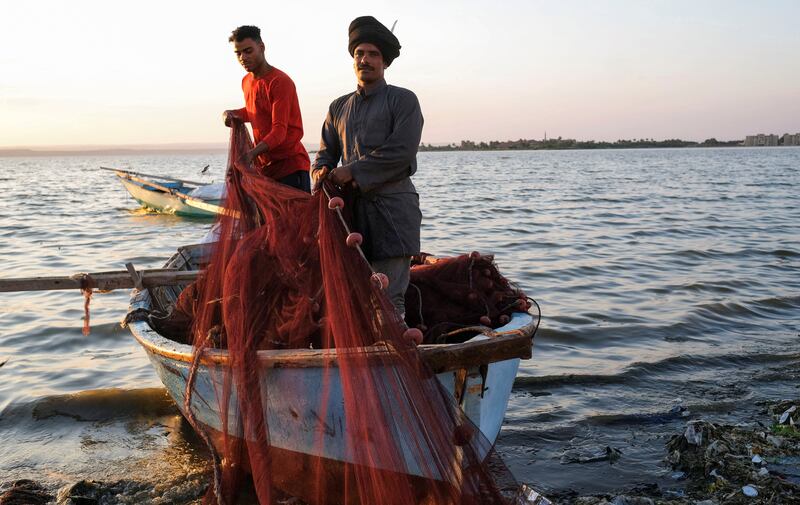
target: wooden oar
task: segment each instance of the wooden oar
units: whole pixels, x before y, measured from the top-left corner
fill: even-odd
[[[174,182],[178,182],[191,185],[200,186],[206,185],[209,183],[197,182],[174,178],[160,175],[156,175],[137,172],[114,168],[104,167],[101,166],[100,169],[110,171],[119,172],[131,175],[148,177]]]
[[[169,269],[152,269],[137,271],[138,279],[128,270],[80,274],[69,276],[39,277],[15,278],[0,279],[0,292],[36,291],[92,288],[101,290],[130,289],[136,287],[145,288],[186,284],[195,280],[199,274],[199,271],[188,271]],[[140,281],[140,286],[136,286],[136,280]]]

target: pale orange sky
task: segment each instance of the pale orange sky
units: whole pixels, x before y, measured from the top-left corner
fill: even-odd
[[[223,109],[242,106],[240,81],[244,72],[234,58],[226,36],[241,23],[261,26],[269,62],[290,74],[297,86],[305,127],[305,143],[314,145],[330,100],[354,89],[355,81],[346,47],[348,22],[358,15],[372,14],[389,26],[397,19],[396,33],[402,45],[401,55],[386,72],[388,82],[416,91],[426,117],[423,142],[533,138],[548,136],[606,140],[633,138],[735,139],[756,133],[800,132],[800,29],[800,1],[591,1],[553,2],[536,1],[340,2],[238,2],[235,9],[220,2],[117,2],[45,0],[33,3],[4,3],[0,20],[0,147],[185,143],[226,143],[228,134],[219,117]]]

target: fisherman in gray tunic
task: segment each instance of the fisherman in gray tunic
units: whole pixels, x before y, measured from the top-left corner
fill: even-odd
[[[320,148],[312,167],[311,176],[317,190],[324,177],[341,187],[352,187],[355,191],[353,227],[364,236],[363,249],[374,270],[386,274],[389,279],[388,293],[400,316],[405,316],[404,296],[409,282],[411,256],[420,253],[420,227],[422,217],[419,206],[419,197],[410,178],[417,170],[416,156],[421,137],[423,118],[416,95],[409,90],[386,84],[383,72],[399,54],[400,44],[392,32],[370,15],[355,19],[350,25],[348,49],[354,60],[353,66],[358,80],[357,90],[334,100],[330,107],[322,129]]]

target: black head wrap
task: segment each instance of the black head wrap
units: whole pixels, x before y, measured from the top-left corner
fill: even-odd
[[[349,40],[348,49],[351,56],[353,56],[355,48],[361,43],[372,43],[380,49],[384,60],[388,67],[395,58],[399,56],[401,46],[395,35],[375,18],[371,16],[362,16],[353,20],[349,27]]]

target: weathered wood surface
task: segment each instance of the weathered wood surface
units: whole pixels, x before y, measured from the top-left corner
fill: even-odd
[[[459,344],[435,345],[423,345],[418,348],[419,356],[430,368],[432,372],[439,373],[517,358],[528,359],[532,356],[532,337],[529,327],[525,329],[495,336],[484,340],[474,340]],[[339,366],[339,361],[347,358],[348,350],[319,349],[290,349],[286,350],[258,350],[259,365],[264,368],[318,368]],[[369,363],[373,357],[376,363],[386,364],[398,357],[397,351],[388,348],[384,345],[379,344],[371,347],[361,347],[349,350],[359,364]],[[150,352],[178,361],[191,362],[193,358],[192,352],[172,346],[162,346],[134,332],[134,336]],[[229,356],[226,350],[211,349],[205,352],[201,359],[203,364],[229,364]]]
[[[134,281],[129,272],[125,271],[115,271],[80,274],[69,276],[36,277],[0,279],[0,292],[35,291],[77,289],[86,286],[101,290],[128,289],[134,288]],[[182,271],[171,269],[151,269],[136,272],[141,276],[142,286],[146,288],[158,286],[186,284],[195,280],[200,272],[196,271]]]
[[[501,335],[485,340],[480,340],[459,344],[422,346],[420,350],[421,357],[428,365],[434,373],[438,373],[516,358],[529,359],[532,355],[532,340],[531,335],[525,332],[516,332],[508,335]]]

